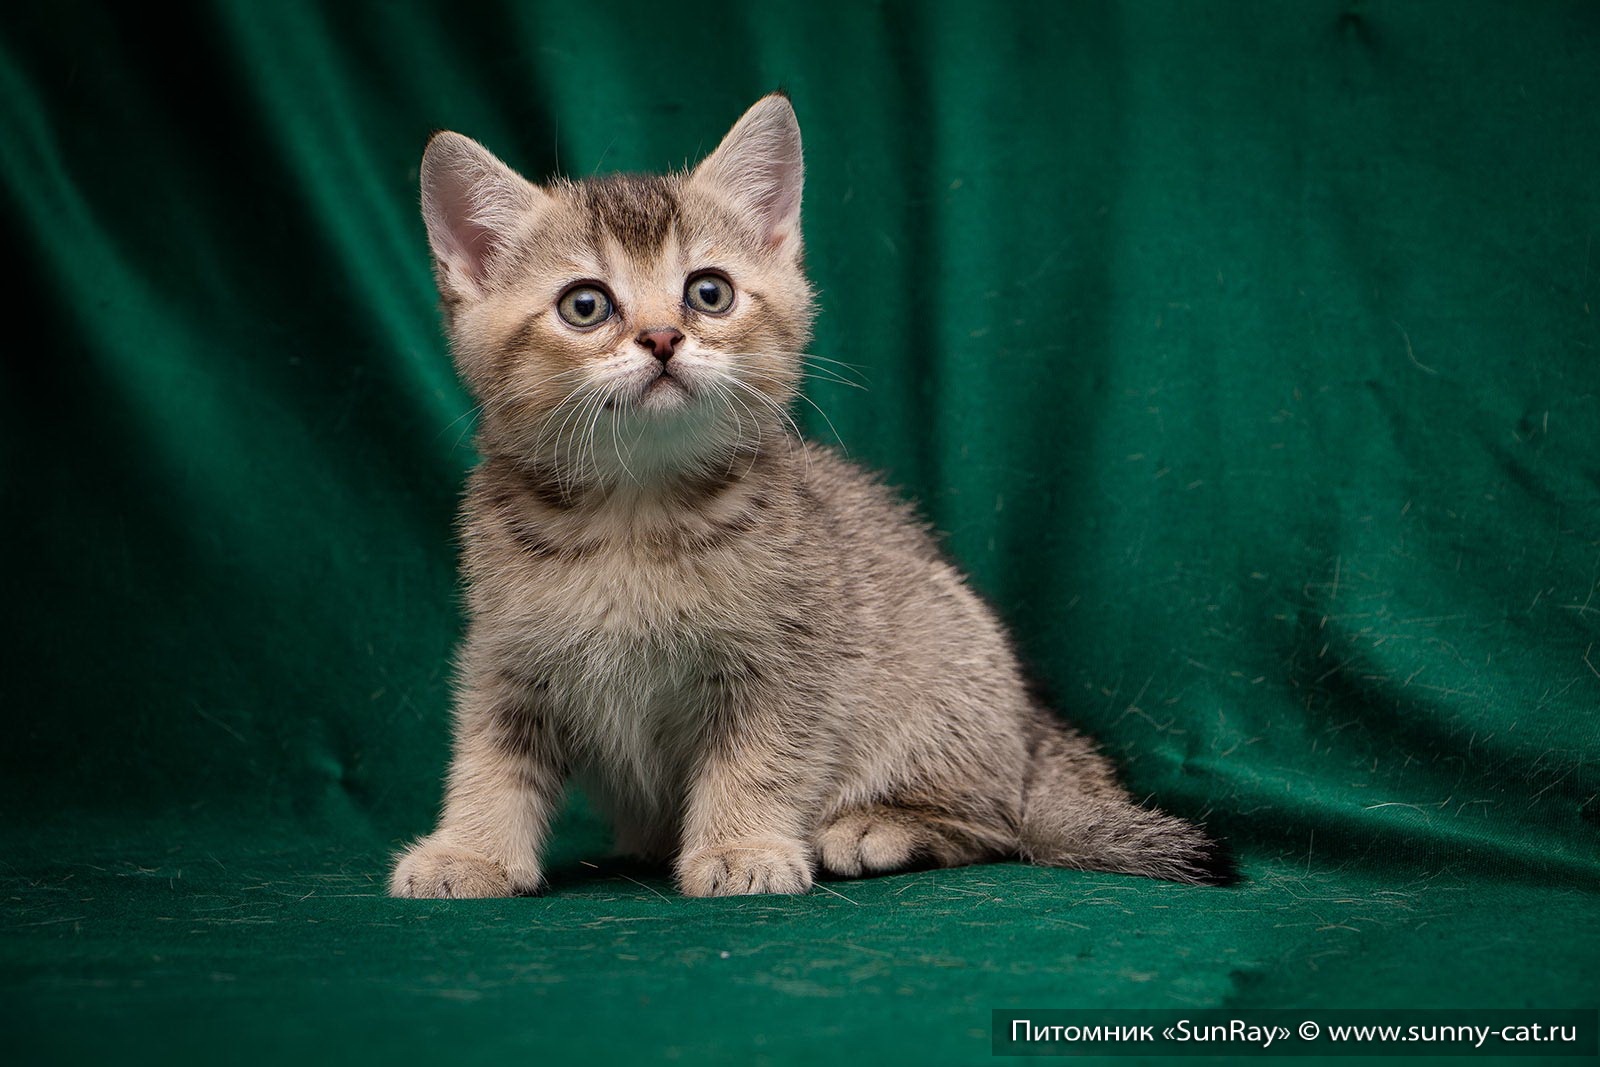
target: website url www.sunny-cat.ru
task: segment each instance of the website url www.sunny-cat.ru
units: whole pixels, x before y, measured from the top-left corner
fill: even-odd
[[[1012,1056],[1063,1056],[1135,1054],[1248,1055],[1520,1055],[1595,1056],[1600,1035],[1600,1012],[1593,1010],[1331,1010],[1312,1012],[1285,1009],[1234,1011],[995,1009],[992,1014],[993,1053]]]

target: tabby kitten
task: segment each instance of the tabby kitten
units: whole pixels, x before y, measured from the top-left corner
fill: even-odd
[[[1132,802],[1103,756],[1031,697],[1001,624],[945,559],[911,510],[870,475],[794,433],[786,410],[798,392],[814,307],[801,264],[802,139],[789,100],[778,93],[756,102],[709,157],[690,172],[530,184],[471,139],[445,131],[429,141],[421,167],[422,207],[456,364],[482,411],[478,444],[483,460],[470,477],[461,518],[470,627],[460,652],[453,755],[439,827],[397,859],[390,891],[407,897],[488,897],[537,891],[546,836],[569,777],[612,819],[621,850],[672,861],[681,891],[692,896],[806,892],[818,870],[839,876],[1004,859],[1196,882],[1213,881],[1212,845],[1195,826]]]

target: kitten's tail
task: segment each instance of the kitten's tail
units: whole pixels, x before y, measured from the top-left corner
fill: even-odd
[[[1020,858],[1041,865],[1130,874],[1192,884],[1225,885],[1238,880],[1228,851],[1189,822],[1156,810],[1137,806],[1111,776],[1108,763],[1084,739],[1051,722],[1036,750],[1018,834]]]

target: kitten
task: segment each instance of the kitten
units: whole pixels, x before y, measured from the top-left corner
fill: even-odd
[[[709,157],[689,173],[530,184],[472,140],[445,131],[428,142],[421,169],[423,211],[456,364],[482,411],[478,443],[483,459],[469,480],[462,515],[469,629],[460,652],[453,755],[439,827],[397,859],[390,892],[407,897],[483,897],[536,892],[548,827],[571,777],[611,819],[621,850],[672,861],[681,891],[692,896],[806,892],[818,870],[839,876],[1004,859],[1196,882],[1216,881],[1212,844],[1195,826],[1132,802],[1103,756],[1031,697],[1002,626],[946,560],[912,511],[871,476],[790,430],[814,308],[801,263],[802,140],[790,101],[776,93],[756,102]]]

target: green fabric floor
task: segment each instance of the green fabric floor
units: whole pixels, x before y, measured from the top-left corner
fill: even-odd
[[[1008,1007],[1597,1007],[1600,993],[1600,7],[1582,2],[721,5],[206,4],[168,12],[62,0],[11,5],[0,16],[0,228],[11,265],[3,378],[7,744],[0,746],[1,1020],[20,1062],[970,1063],[989,1060],[989,1010]],[[814,381],[804,424],[918,497],[1064,711],[1105,742],[1137,793],[1208,824],[1239,853],[1244,882],[1210,890],[1009,864],[824,884],[802,899],[681,900],[661,872],[607,860],[605,834],[578,800],[560,828],[545,897],[489,902],[395,902],[380,892],[390,850],[430,825],[446,755],[449,656],[459,628],[451,518],[471,449],[471,414],[441,340],[414,183],[426,134],[443,126],[474,135],[531,176],[676,166],[710,148],[748,103],[777,85],[791,91],[807,139],[807,253],[823,306],[813,351],[857,366],[867,390]]]

